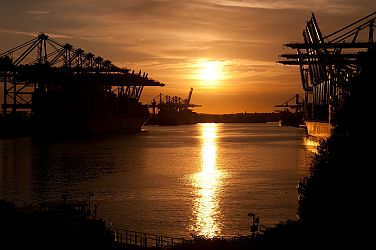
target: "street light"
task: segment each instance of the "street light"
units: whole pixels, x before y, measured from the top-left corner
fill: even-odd
[[[248,213],[248,216],[252,217],[252,223],[250,227],[251,234],[254,235],[258,232],[259,228],[259,218],[255,216],[257,215],[254,213]]]
[[[91,216],[91,196],[94,196],[94,194],[90,192],[86,194],[88,195],[88,209],[89,210],[88,213],[89,211],[89,216]]]

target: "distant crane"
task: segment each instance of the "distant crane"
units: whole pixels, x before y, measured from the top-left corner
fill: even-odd
[[[191,100],[193,89],[192,87],[191,87],[188,97],[186,100],[187,105],[189,105]]]
[[[288,100],[281,104],[273,106],[276,107],[286,108],[284,109],[286,110],[290,108],[291,109],[295,109],[295,112],[302,111],[303,107],[304,100],[298,95],[300,94],[296,94]],[[295,102],[294,104],[290,104],[290,102],[294,100],[295,98]]]
[[[191,101],[193,89],[191,87],[188,96],[186,99],[176,96],[172,96],[159,94],[150,102],[149,106],[152,110],[152,116],[148,123],[148,124],[167,125],[192,124],[197,123],[196,114],[191,108],[195,107],[199,107],[202,105],[192,104]]]
[[[156,114],[156,109],[161,110],[170,110],[179,111],[186,110],[189,108],[197,107],[201,107],[201,105],[193,104],[192,105],[191,101],[193,90],[193,88],[191,87],[187,98],[186,99],[182,99],[181,97],[176,96],[162,95],[161,93],[157,96],[150,102],[149,107],[151,107],[153,116],[157,115]],[[159,98],[159,102],[156,101],[157,98]]]
[[[280,125],[283,126],[290,126],[299,127],[299,125],[303,124],[303,116],[304,100],[298,95],[300,94],[295,94],[293,97],[281,104],[277,105],[274,106],[280,108],[286,108],[282,111],[278,110],[279,113],[280,111]],[[291,104],[290,102],[294,101],[295,99],[295,103]]]

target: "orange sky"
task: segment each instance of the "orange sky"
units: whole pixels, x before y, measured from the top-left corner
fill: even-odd
[[[187,98],[190,87],[194,88],[192,102],[203,106],[194,111],[205,113],[269,112],[274,111],[274,105],[282,103],[301,91],[298,67],[277,65],[278,55],[291,51],[283,48],[283,43],[302,40],[302,30],[313,11],[323,33],[328,34],[376,10],[376,0],[316,0],[312,1],[300,0],[117,0],[44,0],[26,1],[15,0],[1,3],[0,14],[0,52],[5,51],[44,32],[62,43],[68,43],[109,60],[115,65],[149,73],[149,77],[166,84],[164,88],[151,87],[145,88],[141,101],[146,104],[159,93]],[[208,61],[215,61],[215,73],[208,77],[201,68]]]

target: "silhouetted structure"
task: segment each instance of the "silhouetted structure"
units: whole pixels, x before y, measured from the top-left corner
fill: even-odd
[[[3,86],[3,97],[2,114],[0,122],[2,134],[20,134],[22,126],[24,131],[30,130],[35,134],[59,134],[94,133],[106,131],[120,130],[129,132],[138,131],[148,118],[149,114],[147,106],[140,103],[139,99],[145,86],[165,86],[161,83],[150,79],[146,73],[136,73],[127,69],[123,69],[114,65],[109,61],[68,44],[63,45],[42,33],[35,38],[0,54],[0,81]],[[21,126],[21,122],[26,122]]]
[[[329,124],[333,127],[326,140],[322,140],[310,167],[310,175],[302,179],[298,184],[299,200],[299,206],[298,211],[300,232],[311,249],[316,249],[324,245],[329,248],[345,248],[351,246],[360,249],[365,248],[374,241],[369,228],[369,219],[374,216],[370,199],[374,194],[372,185],[373,181],[370,165],[373,159],[372,147],[368,146],[373,128],[364,122],[366,118],[374,109],[374,105],[371,101],[374,95],[373,86],[376,81],[376,52],[373,40],[373,33],[376,11],[352,24],[325,37],[321,37],[313,15],[304,33],[306,44],[291,44],[299,53],[295,56],[284,55],[288,60],[283,63],[299,65],[301,70],[303,87],[306,91],[305,108],[307,108],[307,120]],[[366,36],[367,42],[357,42],[362,30],[368,29]]]
[[[147,124],[152,125],[172,125],[193,124],[197,123],[197,116],[195,112],[189,108],[198,107],[202,105],[192,104],[191,100],[193,88],[191,88],[187,99],[183,99],[177,96],[164,96],[160,93],[158,103],[154,98],[149,107],[153,108],[152,109],[152,115],[150,119]]]
[[[279,60],[280,63],[287,65],[295,65],[299,66],[302,86],[305,92],[304,105],[305,116],[308,132],[328,137],[335,122],[333,118],[338,110],[342,108],[347,99],[350,95],[349,87],[353,78],[360,74],[360,68],[363,59],[370,51],[374,50],[376,44],[373,39],[374,31],[374,25],[376,17],[376,11],[369,15],[326,36],[321,33],[314,14],[312,16],[303,32],[304,43],[289,43],[285,45],[297,51],[293,54],[281,54],[283,60]]]
[[[1,248],[18,249],[32,248],[37,249],[112,249],[113,243],[113,234],[106,226],[105,221],[99,218],[92,216],[90,208],[86,202],[56,201],[39,205],[41,206],[25,205],[22,207],[17,207],[12,203],[0,199],[0,218],[2,222],[0,226],[0,244]]]
[[[282,110],[278,111],[280,114],[280,121],[279,121],[281,126],[290,126],[299,127],[299,126],[304,124],[303,117],[303,102],[302,97],[301,99],[298,93],[291,98],[283,103],[278,105],[275,105],[275,107],[280,108],[285,108]],[[289,103],[295,99],[295,103],[293,104]]]

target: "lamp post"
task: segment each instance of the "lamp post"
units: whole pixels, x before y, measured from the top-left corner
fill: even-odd
[[[95,195],[91,193],[88,193],[88,207],[89,211],[87,212],[89,212],[89,216],[91,216],[91,196]]]
[[[250,230],[253,237],[258,231],[259,229],[259,218],[255,216],[257,215],[254,213],[248,213],[248,216],[252,217],[252,223],[250,227]]]

